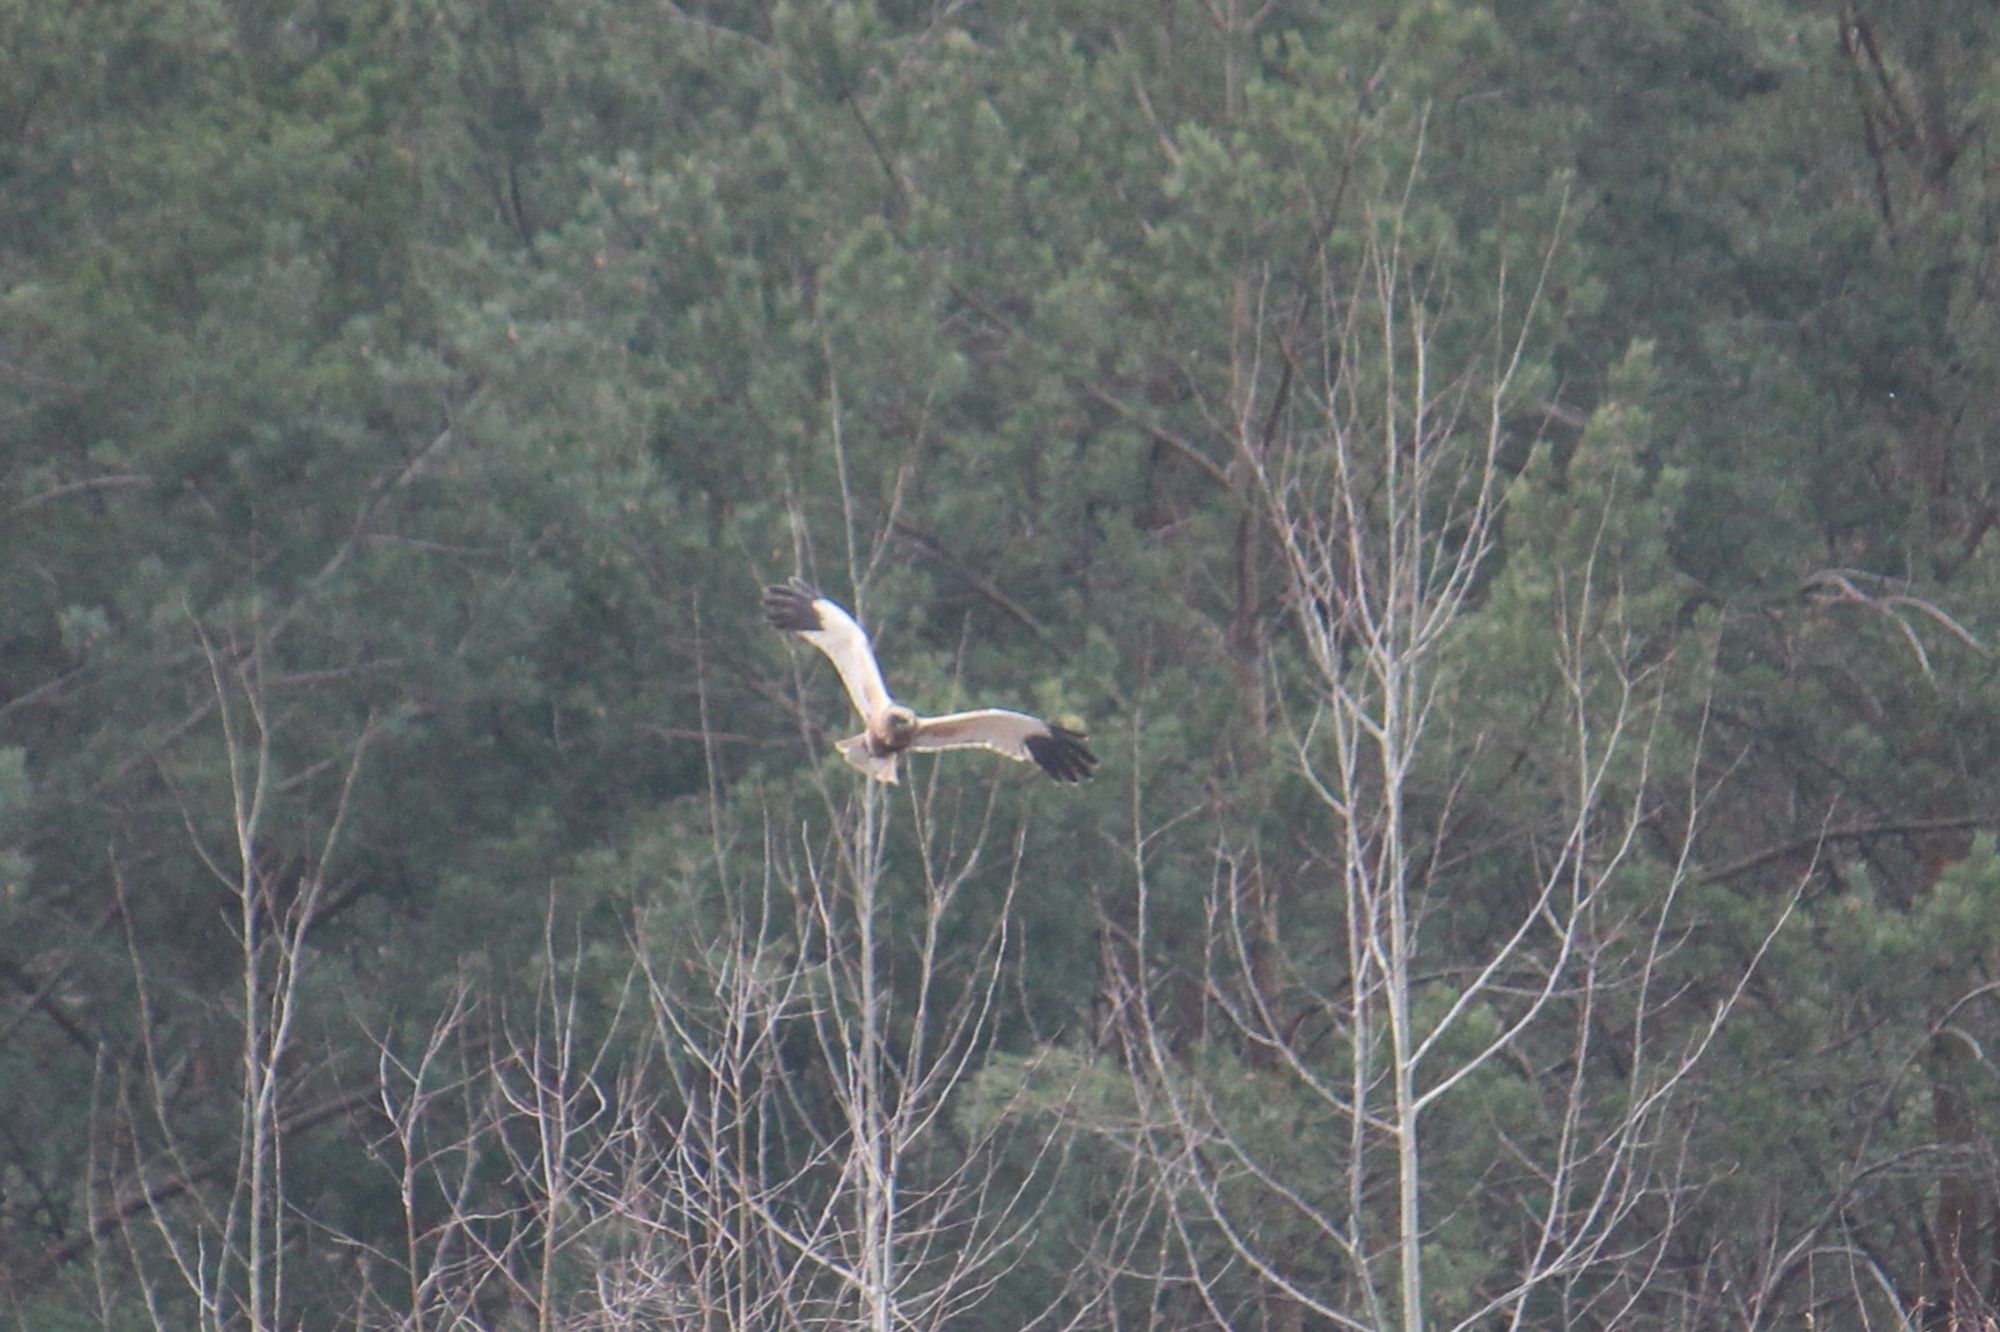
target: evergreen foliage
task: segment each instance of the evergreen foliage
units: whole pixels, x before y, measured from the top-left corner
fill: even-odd
[[[795,1289],[788,1316],[862,1323],[861,1285],[751,1230],[873,1235],[853,1197],[869,1125],[895,1140],[899,1196],[933,1229],[901,1255],[912,1326],[1213,1328],[1983,1326],[1997,1311],[2000,719],[1998,13],[1981,4],[1300,2],[316,3],[0,3],[0,1302],[16,1327],[690,1326],[792,1326],[745,1291]],[[913,762],[901,791],[864,795],[826,742],[847,733],[846,700],[761,623],[756,589],[800,570],[859,612],[905,699],[932,712],[992,700],[1089,728],[1102,774],[1075,792],[979,761]],[[1399,1256],[1391,1123],[1373,1111],[1399,1047],[1359,994],[1370,931],[1328,774],[1343,762],[1328,700],[1344,688],[1365,710],[1416,700],[1426,728],[1386,805],[1410,860],[1406,1036],[1420,1046],[1421,1239]],[[1291,554],[1339,533],[1425,532],[1406,608],[1465,568],[1464,595],[1394,679]],[[754,1160],[781,1186],[719,1219],[692,1200]],[[545,1196],[556,1121],[588,1171]],[[448,1230],[502,1273],[458,1290]],[[707,1224],[744,1245],[727,1263],[685,1238]],[[1399,471],[1430,447],[1462,470]]]

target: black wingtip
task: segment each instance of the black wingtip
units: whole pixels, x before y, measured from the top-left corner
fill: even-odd
[[[1049,735],[1032,736],[1025,742],[1030,757],[1051,778],[1059,782],[1076,783],[1091,777],[1098,760],[1084,742],[1084,737],[1079,733],[1053,723],[1047,723]]]
[[[787,585],[774,585],[766,588],[763,595],[763,606],[771,626],[781,631],[798,632],[817,631],[823,627],[814,603],[819,599],[819,593],[809,584],[794,576]]]

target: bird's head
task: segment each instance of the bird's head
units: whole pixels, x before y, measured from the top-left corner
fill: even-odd
[[[892,750],[901,750],[913,740],[918,727],[918,718],[912,710],[900,705],[891,705],[883,715],[884,738]]]

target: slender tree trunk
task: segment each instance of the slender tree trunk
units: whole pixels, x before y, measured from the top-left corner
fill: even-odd
[[[1421,1150],[1416,1081],[1416,1035],[1412,1029],[1411,984],[1412,925],[1409,916],[1409,888],[1402,795],[1405,772],[1401,748],[1404,728],[1403,687],[1412,669],[1409,663],[1394,660],[1388,665],[1384,707],[1384,813],[1386,820],[1381,878],[1386,892],[1389,920],[1387,943],[1387,1014],[1391,1039],[1394,1125],[1398,1182],[1398,1261],[1400,1304],[1404,1332],[1421,1332],[1423,1325],[1423,1283],[1420,1210]]]
[[[1931,1305],[1942,1314],[1942,1326],[1950,1332],[1984,1332],[1993,1325],[1985,1320],[1986,1302],[1976,1275],[1985,1197],[1976,1162],[1979,1131],[1965,1096],[1968,1068],[1966,1036],[1946,1028],[1933,1034],[1925,1063],[1931,1092],[1934,1136],[1944,1158],[1934,1221],[1936,1251],[1935,1290]],[[1943,873],[1968,850],[1962,837],[1934,838],[1924,852],[1922,897],[1933,894]]]
[[[1935,1306],[1944,1313],[1943,1326],[1951,1332],[1979,1332],[1988,1325],[1981,1322],[1982,1299],[1974,1273],[1981,1224],[1979,1190],[1969,1171],[1969,1159],[1976,1137],[1962,1090],[1965,1061],[1964,1037],[1952,1032],[1941,1032],[1932,1039],[1927,1064],[1933,1102],[1933,1126],[1938,1144],[1945,1149],[1946,1166],[1940,1182],[1935,1221],[1937,1262]]]
[[[884,996],[879,987],[879,941],[876,934],[877,894],[881,877],[882,818],[887,808],[879,786],[871,782],[864,791],[856,859],[856,909],[860,948],[861,1027],[858,1054],[857,1130],[864,1161],[860,1198],[866,1325],[874,1332],[893,1332],[895,1325],[895,1158],[890,1146],[893,1127],[885,1100],[883,1041]]]

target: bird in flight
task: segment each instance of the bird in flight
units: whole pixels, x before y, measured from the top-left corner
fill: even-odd
[[[926,718],[892,700],[865,631],[847,611],[795,577],[787,585],[767,587],[763,604],[772,627],[797,634],[831,659],[867,729],[835,746],[850,765],[881,782],[898,783],[897,758],[903,751],[928,752],[970,748],[988,749],[1020,762],[1034,761],[1052,780],[1073,783],[1090,776],[1097,761],[1079,733],[1035,717],[1004,709],[985,709]]]

